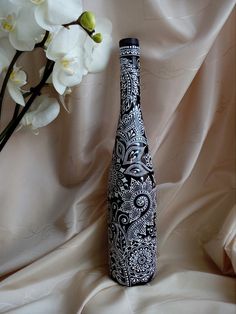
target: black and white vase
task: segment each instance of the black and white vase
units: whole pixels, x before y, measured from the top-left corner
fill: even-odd
[[[121,103],[120,114],[115,141],[109,178],[108,189],[108,233],[109,255],[109,268],[111,278],[122,285],[129,286],[140,285],[148,283],[155,276],[157,267],[157,246],[156,223],[156,209],[157,205],[156,194],[156,186],[151,157],[148,147],[140,104],[140,51],[138,39],[132,38],[127,38],[120,41],[120,73]]]

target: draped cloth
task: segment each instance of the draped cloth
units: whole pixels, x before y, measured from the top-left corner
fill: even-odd
[[[99,16],[107,16],[113,23],[113,44],[111,58],[106,70],[98,74],[89,74],[67,99],[70,113],[62,109],[58,118],[49,126],[41,129],[38,137],[28,130],[16,132],[0,155],[0,313],[23,314],[75,314],[109,314],[113,313],[142,314],[192,314],[196,313],[217,314],[235,314],[235,300],[236,242],[235,173],[235,0],[108,0],[86,0],[84,4],[85,9],[94,11]],[[141,52],[141,92],[143,116],[158,185],[158,233],[159,243],[158,272],[154,280],[147,285],[129,288],[120,286],[108,277],[107,250],[106,207],[107,180],[119,112],[119,57],[118,40],[125,37],[136,37],[140,40]],[[30,68],[34,68],[40,63],[39,56],[26,59]]]

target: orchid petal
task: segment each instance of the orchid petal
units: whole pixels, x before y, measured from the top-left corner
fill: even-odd
[[[65,75],[67,74],[63,71],[61,71],[59,78],[62,83],[63,84],[68,87],[72,87],[79,84],[81,82],[83,75],[82,71],[77,71],[74,75],[70,76],[71,75]]]
[[[0,3],[0,17],[5,17],[10,14],[15,13],[17,13],[20,8],[17,6],[16,6],[8,0],[1,0]]]
[[[31,125],[33,117],[33,112],[28,111],[23,117],[20,122],[21,125],[26,126]]]
[[[14,30],[13,31],[9,33],[9,39],[14,48],[18,50],[25,51],[30,51],[34,49],[35,43],[39,41],[44,30],[39,26],[37,24],[34,18],[34,13],[32,9],[30,9],[30,6],[26,6],[28,7],[22,9],[19,13],[17,19],[16,25]]]
[[[48,98],[47,101],[42,102],[39,106],[33,117],[32,122],[32,128],[35,129],[45,126],[52,122],[58,115],[60,111],[60,106],[57,100],[53,98]]]
[[[106,66],[109,60],[111,50],[112,40],[110,33],[111,33],[112,29],[112,25],[110,21],[108,19],[98,18],[97,21],[96,26],[96,30],[100,33],[102,33],[103,39],[101,43],[96,43],[89,37],[87,37],[84,45],[85,53],[85,63],[87,68],[89,72],[95,73],[103,70]]]
[[[38,6],[35,10],[35,18],[38,24],[43,28],[50,31],[53,31],[55,25],[61,25],[69,23],[77,19],[81,15],[82,11],[82,7],[81,0],[67,0],[66,6],[64,0],[56,0],[58,1],[52,0],[45,0],[42,4],[38,5]]]
[[[78,19],[82,12],[82,5],[81,0],[67,0],[65,6],[65,1],[63,0],[56,0],[58,1],[52,0],[47,0],[48,10],[48,21],[52,24],[60,25],[72,22],[73,21]]]
[[[66,86],[60,81],[59,77],[61,69],[60,66],[60,61],[56,61],[53,69],[52,78],[53,85],[57,92],[61,95],[65,92],[66,88]]]
[[[111,50],[111,46],[112,42],[111,37],[108,35],[103,35],[103,39],[102,43],[98,44],[97,44],[94,46],[91,58],[86,60],[86,64],[88,71],[94,73],[104,70],[109,60]]]
[[[8,90],[8,91],[11,97],[14,101],[14,102],[23,106],[25,106],[25,103],[24,98],[21,91],[13,82],[9,81],[8,82],[7,86]]]
[[[59,57],[61,57],[69,51],[71,51],[76,45],[81,44],[81,47],[82,46],[85,40],[86,36],[85,32],[77,25],[73,25],[69,27],[71,28],[60,27],[62,28],[53,36],[52,40],[49,44],[46,53],[47,58],[54,61]]]
[[[29,2],[29,0],[7,0],[10,2],[15,5],[19,7],[22,6],[20,7],[27,5]]]
[[[17,34],[20,40],[26,41],[30,39],[33,40],[37,41],[45,31],[37,24],[34,15],[34,10],[31,8],[33,7],[29,5],[20,10],[18,15],[17,18]]]
[[[67,95],[67,91],[64,91],[66,92],[62,95],[59,95],[59,99],[60,103],[63,107],[67,113],[71,113],[71,111],[69,107],[69,103],[67,102],[66,104],[65,97]]]
[[[8,39],[9,38],[1,38],[0,41],[0,73],[4,68],[8,67],[16,51],[15,50],[10,43]]]
[[[18,68],[16,72],[15,73],[14,79],[13,83],[18,87],[20,87],[26,84],[27,83],[26,78],[27,80],[27,76],[26,73]]]
[[[9,40],[12,46],[16,49],[20,51],[29,51],[33,50],[34,46],[34,42],[33,41],[27,42],[19,41],[19,38],[18,40],[16,32],[11,32],[9,35]]]
[[[46,3],[43,3],[43,4],[35,8],[34,15],[35,13],[35,19],[38,25],[42,27],[42,28],[51,32],[55,32],[58,26],[58,25],[52,25],[46,18],[47,14],[47,10]],[[60,25],[62,24],[58,24]]]
[[[110,20],[106,18],[97,18],[96,21],[96,33],[109,34],[111,34],[112,30],[112,24]]]
[[[3,38],[7,37],[7,33],[0,29],[0,39]]]
[[[45,126],[52,122],[58,115],[60,111],[60,106],[58,102],[55,98],[50,98],[45,95],[42,95],[37,98],[33,103],[30,110],[25,114],[20,123],[21,125],[25,126],[29,126],[34,130],[38,130],[38,128]]]

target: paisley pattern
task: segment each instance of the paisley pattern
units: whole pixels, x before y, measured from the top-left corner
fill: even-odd
[[[121,47],[121,110],[118,124],[109,177],[108,190],[108,206],[109,262],[110,274],[112,278],[122,285],[130,286],[144,284],[148,282],[155,276],[157,265],[156,213],[157,202],[156,197],[156,188],[151,157],[149,153],[140,104],[139,77],[139,51],[136,46]]]
[[[137,99],[139,95],[139,76],[137,75],[137,71],[139,68],[139,63],[138,59],[133,59],[137,61],[130,60],[127,58],[122,58],[120,59],[121,71],[121,95],[123,103],[123,105],[121,108],[122,112],[127,111],[131,108],[131,106],[137,102]]]
[[[145,135],[144,132],[144,128],[142,116],[140,108],[140,106],[136,105],[135,104],[128,114],[124,114],[120,116],[120,120],[118,125],[117,134],[124,142],[137,143],[142,142],[143,144],[147,144],[147,140]],[[124,106],[126,107],[126,102]]]

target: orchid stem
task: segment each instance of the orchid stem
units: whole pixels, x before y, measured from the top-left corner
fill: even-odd
[[[24,51],[19,51],[17,50],[7,70],[7,72],[2,85],[0,93],[0,119],[1,121],[1,116],[2,106],[6,89],[8,81],[10,77],[12,71],[17,60]],[[35,45],[35,48],[43,48],[47,39],[49,35],[49,31],[46,31],[44,36],[42,40],[42,41]]]
[[[18,114],[20,109],[20,105],[18,104],[16,104],[15,107],[12,119],[13,121],[17,116]]]
[[[11,120],[7,126],[5,128],[0,135],[0,142],[3,140],[7,133],[9,129],[13,122],[13,120]]]
[[[49,33],[49,31],[46,31],[44,36],[41,42],[37,43],[34,48],[34,49],[37,48],[43,48],[47,39],[48,39]],[[18,103],[17,105],[16,103],[14,113],[12,119],[16,118],[16,117],[18,113],[20,108]],[[31,92],[24,92],[26,93],[22,95],[25,97],[27,97],[33,93]]]
[[[2,132],[1,131],[0,138],[0,142],[1,142],[3,138],[4,138],[8,131],[10,127],[16,118],[19,112],[21,106],[18,104],[16,104],[12,119],[11,120]]]
[[[47,62],[43,76],[41,80],[37,86],[33,88],[33,90],[32,94],[20,113],[13,121],[13,118],[7,127],[7,131],[5,128],[4,132],[3,130],[4,134],[3,137],[1,133],[0,137],[0,152],[1,152],[3,148],[13,133],[23,117],[30,107],[35,99],[40,93],[42,88],[46,82],[48,78],[52,72],[54,64],[54,61],[48,60],[47,61]]]
[[[17,60],[24,51],[19,51],[17,50],[9,66],[5,77],[2,86],[0,94],[0,122],[1,120],[1,116],[2,106],[6,89],[11,73]],[[16,104],[12,118],[8,124],[2,132],[1,131],[0,137],[0,141],[1,145],[4,138],[9,131],[11,126],[12,126],[14,121],[17,117],[20,110],[20,105]],[[41,42],[37,43],[34,48],[43,48],[47,39],[49,35],[49,31],[46,31],[44,36]],[[33,94],[32,90],[31,92],[26,92],[24,96],[27,97]]]
[[[22,53],[22,51],[19,51],[17,50],[7,70],[6,76],[5,76],[0,93],[0,121],[1,119],[1,114],[3,101],[7,85],[9,79],[12,71],[17,60]]]
[[[34,48],[41,48],[39,47],[43,48],[45,44],[47,39],[48,39],[49,33],[49,31],[46,31],[44,36],[41,42],[37,43]]]

